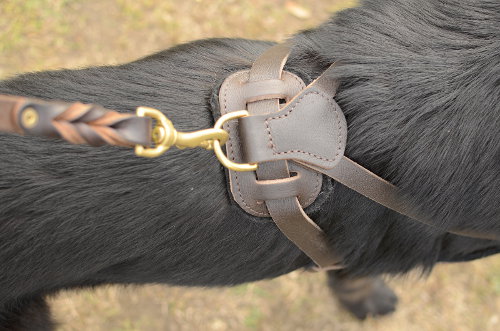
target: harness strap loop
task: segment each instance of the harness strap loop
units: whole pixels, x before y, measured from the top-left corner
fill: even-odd
[[[244,85],[242,90],[244,97],[247,102],[253,102],[261,100],[269,99],[286,98],[286,87],[283,80],[279,79],[269,79],[271,80],[258,81],[250,82]]]

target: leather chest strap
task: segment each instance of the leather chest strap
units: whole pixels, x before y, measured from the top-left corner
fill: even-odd
[[[106,144],[122,146],[151,145],[151,131],[152,123],[151,118],[119,113],[96,105],[77,103],[49,102],[36,99],[16,96],[0,95],[0,131],[14,133],[52,138],[61,138],[73,144],[88,144],[94,146],[98,146]]]
[[[342,268],[341,262],[342,258],[331,247],[325,234],[319,226],[310,219],[303,209],[308,204],[303,198],[312,190],[314,195],[308,203],[312,202],[318,194],[320,186],[321,179],[315,171],[299,165],[287,156],[279,159],[260,161],[257,171],[253,173],[237,173],[229,169],[233,196],[242,208],[256,216],[265,217],[271,216],[276,225],[291,241],[314,261],[320,268],[337,269]],[[279,116],[280,108],[280,101],[285,101],[288,106],[296,95],[306,86],[302,83],[298,85],[299,89],[294,89],[296,82],[300,78],[282,70],[291,48],[286,44],[280,44],[271,48],[257,59],[248,73],[238,73],[230,77],[224,82],[220,92],[221,108],[221,114],[239,110],[246,105],[249,115],[247,119],[275,116]],[[244,157],[246,145],[251,139],[247,139],[246,134],[252,135],[253,128],[249,128],[249,132],[243,132],[244,128],[241,121],[238,126],[227,126],[230,137],[227,146],[229,156],[234,160],[240,160]],[[257,212],[253,209],[249,209],[242,196],[246,191],[251,198],[262,201],[263,212]],[[243,101],[239,103],[226,101],[228,97],[238,96]],[[307,189],[312,183],[315,189]],[[254,140],[255,145],[261,143]],[[243,77],[238,80],[238,74]],[[265,145],[269,145],[266,140]]]

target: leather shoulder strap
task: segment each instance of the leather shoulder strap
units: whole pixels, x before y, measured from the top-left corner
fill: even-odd
[[[330,169],[326,169],[309,165],[307,166],[332,178],[342,184],[370,199],[392,210],[419,222],[429,226],[436,227],[435,223],[427,216],[407,201],[397,187],[363,167],[355,162],[344,156],[334,168]],[[496,240],[500,240],[498,236],[492,233],[460,230],[451,229],[446,231],[457,235],[481,239]]]

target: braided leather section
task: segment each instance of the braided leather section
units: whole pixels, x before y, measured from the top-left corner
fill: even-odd
[[[88,144],[94,146],[98,146],[106,144],[122,146],[134,146],[138,142],[129,140],[123,129],[124,125],[139,118],[129,114],[121,114],[117,112],[106,110],[100,106],[75,103],[53,119],[51,123],[59,135],[64,139],[73,144]]]
[[[152,119],[145,117],[139,117],[132,114],[123,114],[97,105],[77,103],[49,102],[21,97],[0,95],[0,131],[11,132],[44,137],[61,138],[73,144],[88,144],[92,146],[100,146],[106,144],[131,147],[138,144],[147,146],[151,145],[151,135]],[[36,122],[26,125],[23,121],[23,114],[27,110],[36,116]]]

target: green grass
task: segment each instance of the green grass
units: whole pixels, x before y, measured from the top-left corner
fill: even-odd
[[[244,321],[244,325],[248,328],[254,330],[256,330],[259,326],[262,320],[263,315],[259,308],[257,307],[252,307],[245,317]]]

